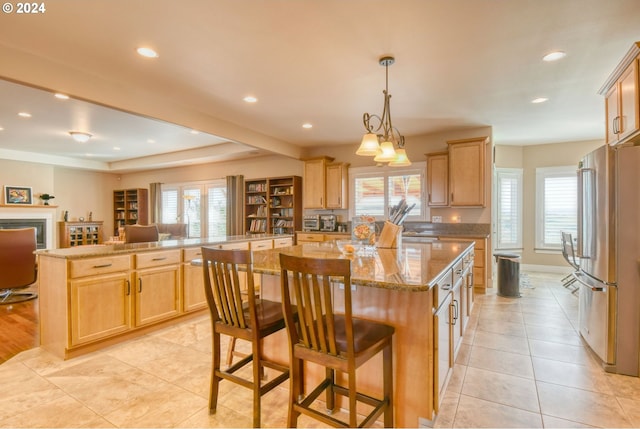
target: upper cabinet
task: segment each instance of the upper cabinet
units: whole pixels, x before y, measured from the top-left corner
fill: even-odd
[[[348,163],[334,163],[326,165],[326,208],[331,209],[346,209],[348,206]]]
[[[638,64],[640,51],[640,42],[636,42],[620,64],[616,68],[600,91],[605,97],[606,125],[607,125],[606,138],[608,144],[613,145],[640,138],[640,113]]]
[[[304,177],[303,208],[308,209],[344,209],[348,208],[348,164],[344,163],[333,163],[333,158],[327,157],[322,157],[305,161],[304,172]]]
[[[427,202],[430,207],[441,207],[448,206],[449,202],[449,188],[448,184],[449,180],[448,165],[449,161],[448,152],[426,153],[427,163],[426,169],[427,193]]]
[[[449,170],[449,191],[450,195],[449,206],[472,207],[485,207],[485,160],[487,137],[479,137],[478,138],[450,141],[447,142],[448,146]]]

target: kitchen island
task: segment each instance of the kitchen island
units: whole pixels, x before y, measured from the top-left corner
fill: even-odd
[[[427,243],[406,243],[398,249],[375,249],[362,251],[355,255],[343,255],[334,242],[305,243],[301,245],[254,253],[254,273],[262,273],[261,292],[264,298],[280,301],[280,279],[279,254],[284,253],[299,256],[322,258],[352,258],[352,300],[354,316],[387,323],[395,327],[393,348],[395,427],[415,427],[431,424],[437,411],[453,367],[456,353],[461,342],[473,302],[473,241],[447,242],[434,241]],[[380,372],[382,367],[381,356],[377,356],[358,370],[358,389],[368,394],[379,395],[382,390]],[[284,363],[288,362],[286,335],[283,330],[265,339],[265,353],[271,358]],[[325,374],[321,368],[311,367],[306,370],[313,377],[320,378]],[[345,304],[337,298],[333,305],[339,313]],[[344,285],[333,285],[338,289]]]

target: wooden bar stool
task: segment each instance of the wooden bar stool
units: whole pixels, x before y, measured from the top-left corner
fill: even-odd
[[[261,396],[277,386],[289,377],[289,368],[263,359],[261,348],[261,340],[267,336],[280,330],[285,327],[281,304],[271,301],[256,299],[252,271],[252,256],[250,250],[222,250],[203,247],[202,251],[205,292],[211,315],[213,336],[211,385],[210,390],[210,414],[215,414],[217,405],[219,383],[223,379],[236,383],[253,391],[253,427],[260,427],[261,407]],[[225,334],[251,342],[253,352],[225,370],[220,369],[221,354],[220,341],[220,334]],[[251,381],[233,374],[245,366],[252,361],[252,375]],[[263,380],[261,376],[265,367],[275,369],[281,373],[269,381]],[[247,293],[243,295],[239,273],[239,266],[246,269]]]
[[[392,339],[395,328],[384,324],[352,317],[351,296],[350,259],[316,259],[280,254],[282,298],[289,342],[290,365],[290,394],[287,427],[297,427],[297,417],[302,413],[334,427],[364,427],[370,425],[384,412],[384,427],[393,427]],[[383,399],[378,399],[356,392],[356,369],[376,354],[383,351]],[[313,409],[312,404],[322,393],[326,391],[326,409],[334,411],[336,394],[347,397],[349,404],[349,421],[345,422]],[[326,367],[326,378],[303,399],[304,374],[303,367],[304,360]],[[336,293],[344,293],[345,314],[335,314],[333,310],[333,300]],[[356,402],[363,402],[373,407],[372,411],[358,424]],[[348,381],[347,387],[336,384],[336,370],[346,374]],[[298,318],[296,322],[292,300],[294,300]]]

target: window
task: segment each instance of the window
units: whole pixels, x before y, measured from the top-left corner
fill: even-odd
[[[577,183],[576,170],[574,166],[565,167],[549,167],[536,169],[536,248],[540,250],[561,250],[561,232],[568,232],[575,236],[577,231]]]
[[[353,168],[348,172],[352,182],[351,186],[354,191],[351,197],[350,216],[357,216],[366,215],[373,216],[378,220],[385,220],[388,215],[388,207],[398,204],[404,197],[409,206],[416,205],[409,214],[407,220],[421,220],[423,217],[424,163],[415,163],[410,168],[372,167]]]
[[[516,168],[496,168],[495,193],[496,197],[495,214],[496,223],[495,227],[496,235],[496,249],[522,249],[522,211],[523,173],[522,169]]]
[[[222,179],[204,183],[172,184],[162,185],[161,223],[184,223],[188,225],[187,232],[189,237],[196,238],[226,235],[226,181]]]

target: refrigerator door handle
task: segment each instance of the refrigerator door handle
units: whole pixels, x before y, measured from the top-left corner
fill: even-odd
[[[596,284],[585,277],[585,275],[579,272],[571,273],[575,279],[581,284],[589,288],[595,292],[606,292],[606,284],[599,282]]]
[[[595,170],[591,168],[580,168],[577,175],[578,197],[578,214],[577,255],[580,258],[592,258],[592,253],[590,250],[592,246],[593,237],[595,233],[595,228],[593,214],[596,208],[595,199],[595,184],[594,182]]]

